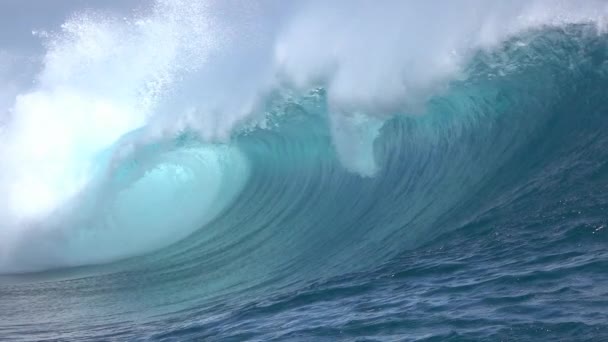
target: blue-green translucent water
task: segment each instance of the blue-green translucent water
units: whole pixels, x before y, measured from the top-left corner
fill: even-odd
[[[373,147],[377,171],[371,177],[346,170],[336,154],[327,123],[327,104],[323,88],[294,99],[271,97],[267,105],[272,129],[253,129],[234,137],[227,145],[207,146],[186,134],[164,147],[151,146],[120,167],[111,183],[129,182],[129,172],[158,158],[176,158],[189,149],[233,151],[209,162],[193,164],[182,173],[170,171],[180,185],[179,173],[193,191],[179,192],[186,211],[196,211],[197,185],[208,190],[224,174],[231,202],[210,222],[177,238],[160,234],[153,239],[175,238],[178,242],[121,261],[0,277],[0,339],[29,341],[40,340],[68,341],[141,340],[175,341],[194,340],[395,341],[608,340],[608,74],[608,41],[604,35],[587,35],[584,25],[532,32],[490,52],[479,53],[468,66],[467,77],[451,83],[446,90],[430,100],[422,114],[395,116],[383,124]],[[139,213],[150,216],[150,226],[170,212]],[[199,199],[201,207],[209,209],[208,199]],[[213,168],[211,175],[196,168]],[[137,243],[137,236],[127,239],[129,244]]]

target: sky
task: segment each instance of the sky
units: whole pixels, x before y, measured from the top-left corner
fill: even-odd
[[[0,49],[18,54],[42,50],[40,39],[33,35],[31,31],[51,31],[58,30],[61,24],[75,12],[87,10],[97,10],[123,13],[128,13],[137,8],[144,6],[148,1],[142,0],[25,0],[1,0],[0,5]]]

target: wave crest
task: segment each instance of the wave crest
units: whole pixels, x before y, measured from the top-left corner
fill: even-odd
[[[438,2],[393,1],[379,7],[365,1],[351,2],[286,4],[170,1],[157,1],[152,8],[123,19],[91,13],[80,14],[67,21],[59,32],[46,34],[47,49],[34,85],[20,90],[3,119],[0,182],[2,212],[0,272],[102,262],[141,254],[178,241],[207,223],[232,204],[238,193],[250,186],[250,173],[260,172],[260,162],[240,140],[253,127],[264,128],[266,103],[273,94],[294,94],[296,105],[313,88],[323,89],[310,111],[325,124],[294,125],[288,135],[284,124],[278,131],[288,139],[313,131],[317,125],[324,127],[315,152],[330,148],[344,167],[353,172],[337,184],[363,183],[362,188],[378,186],[391,171],[382,170],[391,149],[412,163],[430,163],[417,148],[447,148],[443,140],[455,139],[464,128],[439,121],[440,112],[460,111],[460,123],[484,111],[463,98],[473,95],[461,89],[477,89],[481,100],[496,104],[480,93],[495,91],[500,94],[503,85],[464,87],[467,82],[485,82],[474,77],[509,72],[509,67],[525,69],[526,58],[507,54],[507,63],[495,55],[484,65],[479,51],[500,52],[504,42],[550,26],[562,29],[581,23],[594,35],[602,34],[608,7],[602,0],[576,4],[566,1],[517,1],[498,3],[471,0],[441,4],[445,11],[435,12]],[[395,115],[429,114],[414,131],[399,125],[398,134],[412,150],[406,153],[399,144],[387,144],[382,132],[390,130]],[[190,132],[198,136],[191,145],[173,145]],[[424,203],[424,190],[414,187],[404,191]],[[483,107],[487,116],[500,109]],[[509,46],[530,44],[523,39]],[[436,167],[445,171],[446,159]],[[411,203],[412,213],[422,204]],[[450,185],[458,194],[464,188]],[[442,26],[429,26],[428,22],[440,22]],[[359,175],[379,177],[361,180]],[[463,159],[453,163],[464,168]],[[137,172],[128,169],[135,162]],[[470,68],[477,63],[484,68]]]

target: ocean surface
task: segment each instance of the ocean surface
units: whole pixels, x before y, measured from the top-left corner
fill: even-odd
[[[441,2],[386,2],[337,2],[327,10],[320,1],[303,10],[261,5],[245,13],[226,3],[159,1],[150,9],[141,9],[129,18],[93,11],[75,15],[56,31],[40,34],[44,48],[31,73],[0,73],[9,99],[0,128],[0,206],[0,341],[608,341],[608,36],[602,26],[608,18],[608,8],[603,1],[590,1],[573,7],[565,2],[504,2],[502,6],[469,1],[479,11],[439,15]],[[449,26],[408,32],[431,15]],[[359,21],[345,20],[339,6],[349,6]],[[410,22],[403,24],[386,24],[405,13]],[[219,44],[209,36],[236,42]],[[24,68],[20,58],[9,65]]]

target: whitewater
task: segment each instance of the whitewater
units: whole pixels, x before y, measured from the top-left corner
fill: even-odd
[[[608,3],[602,0],[428,1],[198,1],[172,0],[41,4],[8,0],[0,9],[0,53],[0,340],[36,341],[161,340],[355,340],[360,341],[597,340],[608,339],[607,245],[608,135]]]

